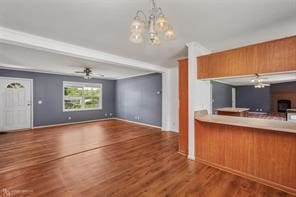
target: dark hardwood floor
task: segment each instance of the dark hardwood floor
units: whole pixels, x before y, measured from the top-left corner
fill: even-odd
[[[169,132],[162,132],[158,129],[115,120],[105,121],[26,131],[0,135],[0,195],[5,196],[124,196],[214,196],[228,197],[233,196],[292,196],[283,192],[216,169],[187,159],[181,155],[177,153],[178,145],[178,134]]]

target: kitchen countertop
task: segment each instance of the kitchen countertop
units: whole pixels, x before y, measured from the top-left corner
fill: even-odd
[[[295,113],[296,111],[296,109],[287,109],[287,113]]]
[[[213,115],[201,114],[198,110],[195,114],[195,119],[199,121],[204,122],[220,124],[228,125],[245,127],[262,129],[275,131],[292,133],[296,134],[296,123],[294,122],[290,122],[275,120],[271,120],[255,118],[242,117],[238,117],[219,115]]]
[[[230,112],[240,112],[249,111],[249,108],[239,108],[227,107],[223,107],[225,108],[220,108],[216,109],[217,111]]]

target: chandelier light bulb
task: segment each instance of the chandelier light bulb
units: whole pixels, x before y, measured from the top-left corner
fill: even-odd
[[[171,26],[165,31],[164,36],[164,38],[167,40],[171,40],[175,39],[175,33],[172,27]]]
[[[159,45],[160,43],[160,37],[156,34],[153,36],[154,37],[150,39],[150,44],[155,45]]]
[[[159,31],[165,31],[168,27],[168,22],[166,18],[162,15],[160,15],[157,19],[155,25],[156,30]]]
[[[134,33],[142,33],[144,31],[145,27],[145,25],[143,21],[136,17],[133,21],[130,27],[131,32]]]
[[[139,44],[143,42],[143,36],[139,33],[132,33],[129,39],[132,43]]]

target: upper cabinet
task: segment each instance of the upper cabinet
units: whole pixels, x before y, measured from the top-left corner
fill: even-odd
[[[248,75],[256,73],[265,73],[280,72],[296,70],[296,36],[258,44],[257,44],[235,49],[225,51],[203,56],[197,57],[198,67],[198,78],[200,79],[215,78],[237,76]]]
[[[258,68],[258,73],[280,72],[287,71],[296,70],[296,36],[295,36],[288,38],[269,42],[261,44],[256,45],[257,50]]]

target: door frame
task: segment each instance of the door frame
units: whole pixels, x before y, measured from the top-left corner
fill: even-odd
[[[13,80],[24,80],[29,82],[30,84],[30,104],[31,108],[30,113],[30,128],[28,129],[33,129],[34,127],[34,122],[33,124],[34,117],[33,119],[34,115],[33,111],[34,105],[34,100],[33,93],[34,89],[33,84],[34,80],[31,78],[26,78],[10,77],[4,77],[0,76],[0,79]],[[13,132],[14,130],[10,131],[8,132]],[[0,115],[1,117],[1,113]],[[26,129],[25,127],[24,129]]]

